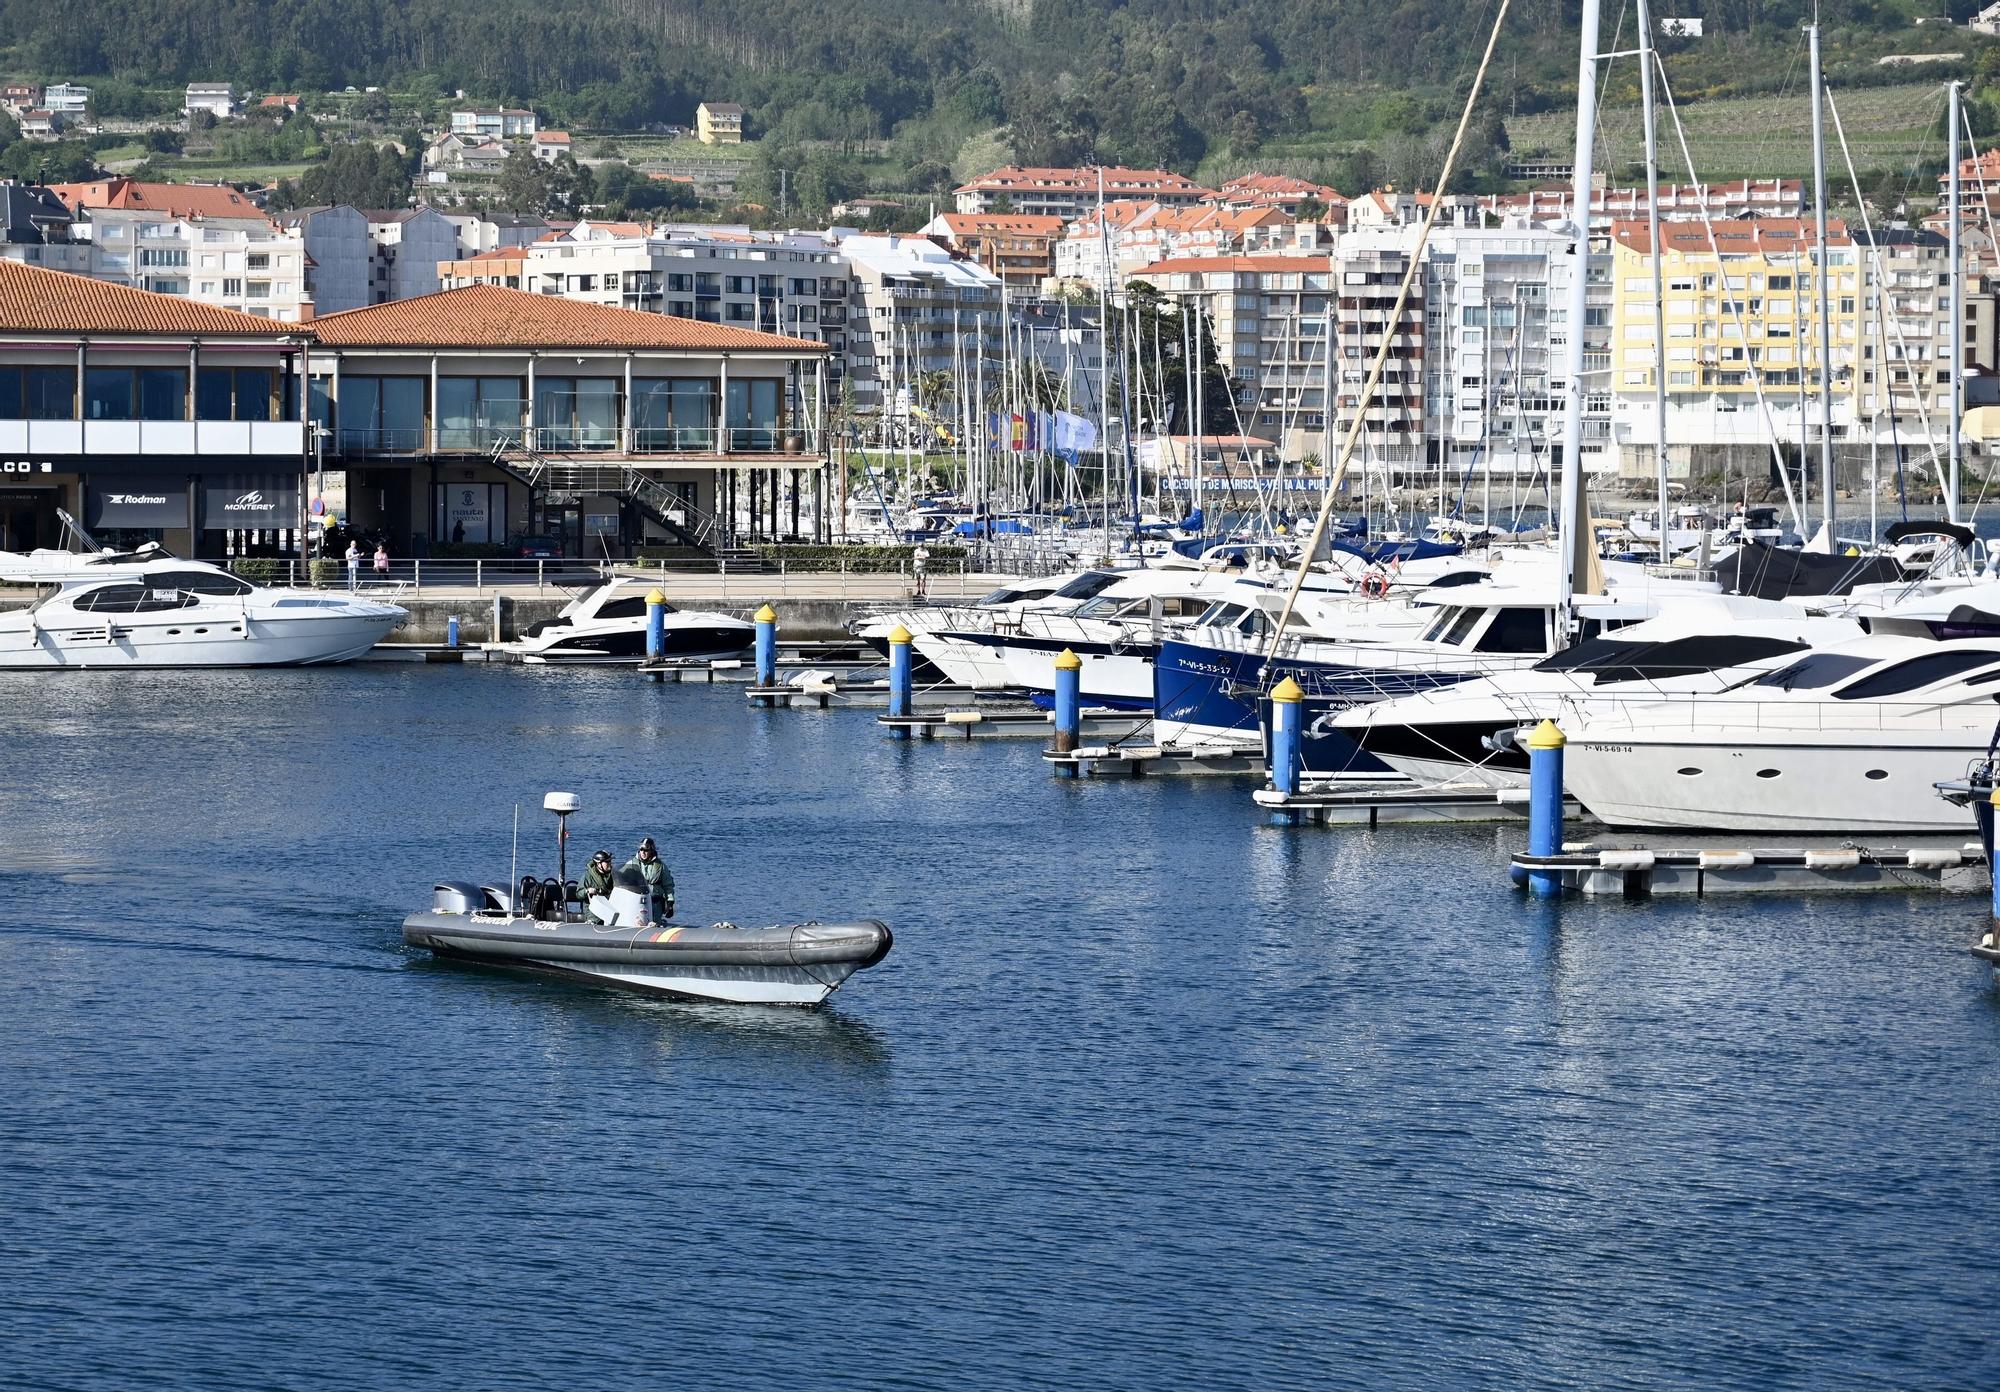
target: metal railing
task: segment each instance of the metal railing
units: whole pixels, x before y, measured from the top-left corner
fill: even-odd
[[[539,454],[605,453],[630,456],[723,455],[806,457],[819,453],[819,433],[803,427],[763,426],[659,427],[535,427],[524,431],[517,427],[441,427],[436,433],[436,452],[495,455],[516,451]],[[344,428],[332,433],[331,452],[346,457],[426,454],[432,452],[430,431],[423,427],[381,428]]]

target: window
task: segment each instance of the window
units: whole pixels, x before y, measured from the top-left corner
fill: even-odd
[[[1833,685],[1872,665],[1874,659],[1846,654],[1824,653],[1810,656],[1756,680],[1755,685],[1788,691],[1821,688]]]
[[[417,451],[423,447],[425,438],[425,383],[424,378],[344,375],[340,383],[338,405],[340,447],[349,450]],[[239,392],[238,409],[243,405]]]
[[[535,425],[544,444],[559,448],[608,448],[616,443],[619,421],[618,383],[612,378],[551,377],[538,379],[535,385]]]
[[[55,367],[0,368],[0,419],[76,420],[76,373],[73,366]]]
[[[706,378],[671,378],[634,381],[632,411],[635,435],[634,448],[645,451],[704,450],[715,449],[714,428],[716,381]]]
[[[249,253],[246,258],[247,269],[253,271],[267,270],[270,266],[270,255],[263,253]]]
[[[1476,651],[1494,653],[1540,654],[1547,651],[1546,632],[1546,612],[1542,609],[1507,607],[1497,611],[1492,621],[1475,646]]]
[[[137,381],[138,418],[147,421],[167,421],[184,420],[187,416],[187,373],[185,369],[151,367],[138,369],[135,374]]]
[[[252,299],[264,299],[270,297],[271,283],[266,280],[251,280],[246,283],[246,297]]]
[[[523,426],[524,405],[521,380],[513,377],[439,377],[437,392],[438,448],[487,451],[520,435]]]
[[[198,601],[194,595],[155,581],[145,583],[130,583],[109,585],[88,591],[75,600],[75,608],[82,612],[111,613],[130,613],[153,612],[194,606]]]
[[[244,295],[244,283],[242,279],[236,278],[225,278],[222,282],[222,293],[224,297],[239,298]]]
[[[2000,655],[1990,651],[1967,651],[1931,654],[1897,664],[1858,680],[1833,694],[1839,700],[1874,699],[1908,692],[1940,682],[1977,668],[2000,663]]]
[[[223,421],[266,421],[274,419],[272,409],[273,375],[271,369],[204,367],[199,370],[196,387],[196,418],[200,420]],[[355,379],[369,382],[377,379]]]
[[[83,418],[87,420],[131,420],[135,415],[133,372],[128,368],[88,368],[85,373]]]
[[[728,448],[767,451],[776,450],[782,382],[777,379],[739,379],[729,381],[727,407]]]

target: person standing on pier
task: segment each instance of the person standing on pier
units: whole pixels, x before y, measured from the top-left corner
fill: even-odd
[[[385,540],[378,543],[373,558],[373,568],[378,581],[385,582],[390,578],[390,559]]]
[[[351,538],[344,554],[350,592],[358,591],[361,555],[357,540]]]
[[[918,544],[912,554],[912,566],[915,594],[919,599],[927,596],[927,567],[930,554],[925,546]]]
[[[635,871],[646,883],[654,917],[661,920],[673,918],[675,903],[675,885],[671,873],[659,858],[653,837],[646,837],[641,842],[634,858],[623,868]]]

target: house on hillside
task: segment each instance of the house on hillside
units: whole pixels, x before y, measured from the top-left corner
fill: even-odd
[[[745,110],[741,105],[731,102],[703,102],[697,108],[697,137],[702,144],[741,144],[743,139]]]
[[[503,140],[532,137],[538,129],[538,119],[531,110],[511,108],[464,108],[450,112],[450,132],[459,135]]]
[[[227,119],[236,114],[237,104],[233,86],[227,83],[192,83],[187,85],[184,93],[183,114],[190,117],[203,110],[219,121]]]
[[[546,163],[553,163],[572,151],[572,139],[568,132],[543,130],[536,133],[531,141],[531,149],[535,158]]]

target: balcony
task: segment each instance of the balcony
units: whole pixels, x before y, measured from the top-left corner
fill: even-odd
[[[251,457],[300,459],[305,446],[304,426],[298,421],[0,420],[0,452],[9,455],[108,457],[141,456]]]
[[[684,456],[713,458],[774,457],[803,464],[819,462],[817,433],[799,426],[740,426],[538,427],[525,432],[509,426],[440,427],[435,453],[476,455],[498,460],[523,457],[588,455],[627,458]],[[414,457],[432,454],[428,428],[372,428],[336,430],[328,442],[329,454],[345,458]]]

